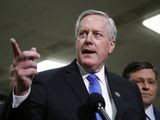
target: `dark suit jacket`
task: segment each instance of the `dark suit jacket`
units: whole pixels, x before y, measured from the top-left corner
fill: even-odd
[[[0,103],[0,120],[1,120],[1,113],[3,109],[3,107],[5,103],[3,102],[4,103]]]
[[[156,120],[160,120],[160,112],[157,108],[153,107],[154,108],[154,112],[155,118]]]
[[[9,104],[6,108],[3,116],[4,120],[13,119],[24,119],[28,120],[31,115],[33,120],[94,120],[95,116],[86,104],[87,99],[89,95],[86,88],[75,60],[70,65],[58,69],[50,70],[43,72],[38,74],[33,81],[30,97],[20,105],[20,107],[16,109],[7,109],[11,108]],[[138,87],[134,84],[125,79],[113,74],[106,70],[106,74],[111,92],[113,98],[116,106],[117,112],[115,120],[145,120],[145,117],[143,105],[140,93]],[[120,94],[120,96],[117,96],[116,92]],[[12,99],[10,99],[8,103],[11,103]],[[31,106],[31,112],[28,112],[30,109]],[[4,115],[7,113],[9,115]]]

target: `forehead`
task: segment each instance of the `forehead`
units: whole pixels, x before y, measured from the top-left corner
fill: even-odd
[[[142,70],[137,70],[137,71],[130,74],[130,77],[134,77],[147,78],[151,78],[156,79],[156,77],[154,71],[151,69],[140,69]]]
[[[84,17],[80,22],[80,28],[83,27],[91,27],[102,28],[106,28],[107,24],[107,18],[103,16],[99,15],[88,15]]]

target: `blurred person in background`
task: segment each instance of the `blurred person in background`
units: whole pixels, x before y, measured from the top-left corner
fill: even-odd
[[[123,73],[122,73],[124,78],[126,78],[133,82],[137,84],[140,90],[142,97],[145,109],[146,117],[147,120],[160,120],[160,113],[153,105],[154,102],[156,98],[158,89],[158,75],[157,71],[154,66],[150,63],[146,61],[135,61],[133,62],[132,62],[125,67]]]

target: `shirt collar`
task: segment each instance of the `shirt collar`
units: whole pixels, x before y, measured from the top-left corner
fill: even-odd
[[[100,70],[100,71],[95,73],[95,75],[97,75],[98,79],[99,77],[100,82],[105,83],[104,79],[105,81],[105,68],[103,64],[103,66]],[[81,74],[84,80],[90,73],[88,73],[77,61],[77,64],[79,68]]]
[[[145,112],[149,118],[154,118],[154,111],[152,103],[151,105],[149,105],[146,109],[145,107]]]

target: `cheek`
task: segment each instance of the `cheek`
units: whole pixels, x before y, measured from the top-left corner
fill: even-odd
[[[81,47],[81,43],[80,40],[76,40],[75,46],[76,48],[76,50],[78,53]]]
[[[158,88],[157,87],[152,87],[151,92],[152,90],[152,92],[156,97],[157,91]]]
[[[99,48],[100,53],[101,51],[102,58],[104,55],[104,58],[107,54],[108,56],[109,50],[109,45],[106,45],[106,42],[105,44],[101,44]]]

